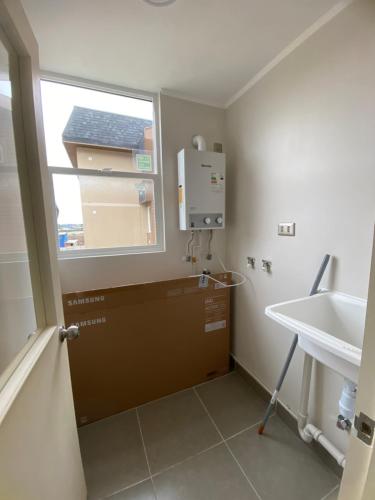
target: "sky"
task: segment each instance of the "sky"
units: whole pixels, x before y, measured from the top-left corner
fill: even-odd
[[[10,81],[0,81],[0,94],[4,95],[8,97],[11,97],[11,86]]]
[[[8,53],[3,44],[0,42],[0,93],[8,97],[11,97],[11,84],[9,80],[9,68]]]
[[[153,106],[152,102],[68,85],[53,82],[41,81],[41,87],[44,125],[48,165],[56,167],[69,167],[73,168],[62,141],[62,133],[74,106],[78,106],[153,120]],[[54,182],[55,196],[59,211],[58,224],[82,224],[82,216],[79,183],[78,178],[65,175],[54,175]]]

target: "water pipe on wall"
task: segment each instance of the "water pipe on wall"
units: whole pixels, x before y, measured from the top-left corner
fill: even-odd
[[[308,404],[310,391],[312,368],[313,359],[309,354],[305,353],[304,362],[302,383],[299,409],[298,416],[298,427],[300,436],[305,442],[310,443],[314,440],[318,442],[322,446],[330,453],[341,467],[345,467],[346,460],[344,454],[330,442],[320,429],[310,423],[307,423],[308,417]]]
[[[199,151],[206,151],[207,149],[206,142],[205,138],[201,135],[194,135],[192,138],[192,144],[196,150],[197,149]]]
[[[337,427],[343,430],[350,430],[351,423],[355,416],[355,407],[357,391],[357,385],[353,382],[349,380],[345,379],[339,403],[340,414],[337,421]]]

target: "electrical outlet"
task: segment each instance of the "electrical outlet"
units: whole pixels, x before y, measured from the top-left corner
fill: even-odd
[[[278,235],[283,236],[295,236],[295,228],[296,224],[292,222],[288,222],[286,223],[279,223],[278,228]]]

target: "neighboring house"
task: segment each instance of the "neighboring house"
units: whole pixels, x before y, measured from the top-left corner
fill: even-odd
[[[154,244],[156,239],[155,232],[155,216],[152,181],[145,181],[140,184],[139,179],[121,178],[79,176],[81,195],[84,232],[84,247],[89,248],[98,248],[118,246],[136,246]],[[146,171],[152,167],[153,137],[152,121],[123,115],[79,107],[74,107],[62,135],[63,142],[73,166],[81,169],[110,170],[127,172]]]

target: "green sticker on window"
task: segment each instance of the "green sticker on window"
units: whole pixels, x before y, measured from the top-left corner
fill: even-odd
[[[152,163],[152,156],[148,154],[136,154],[136,166],[138,171],[143,172],[152,172],[153,168]]]

